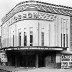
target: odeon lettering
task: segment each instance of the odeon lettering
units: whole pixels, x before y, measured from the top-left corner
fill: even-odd
[[[12,17],[10,21],[9,19],[9,23],[11,23],[9,25],[15,22],[22,20],[28,19],[32,19],[43,20],[52,21],[56,19],[56,15],[48,13],[41,12],[37,13],[39,12],[21,12],[23,13],[19,13]]]
[[[29,13],[24,13],[20,15],[21,14],[14,16],[14,20],[18,20],[22,19],[20,20],[25,19],[38,19],[38,13],[33,13],[27,12]]]

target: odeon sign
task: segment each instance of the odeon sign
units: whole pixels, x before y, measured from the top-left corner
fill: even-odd
[[[41,20],[54,21],[55,20],[57,16],[54,14],[41,12],[31,11],[23,11],[25,12],[20,12],[14,15],[9,21],[10,25],[11,24],[15,22],[28,19],[32,19],[33,21],[33,19],[37,20]]]

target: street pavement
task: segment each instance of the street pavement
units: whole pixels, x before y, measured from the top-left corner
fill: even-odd
[[[19,72],[72,72],[72,69],[55,69],[43,68],[39,68],[37,69],[33,69],[26,71],[16,71]]]
[[[14,68],[16,67],[6,66],[0,66],[0,70],[1,68],[2,70],[1,69],[0,72],[72,72],[72,69],[58,69],[54,68],[56,69],[46,67],[36,68],[30,68],[20,67]]]

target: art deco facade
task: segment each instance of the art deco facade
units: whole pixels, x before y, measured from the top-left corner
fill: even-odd
[[[1,30],[2,36],[2,49],[6,52],[8,63],[8,65],[15,66],[33,67],[38,67],[51,66],[56,67],[58,63],[59,65],[60,63],[61,51],[68,50],[68,51],[72,50],[72,32],[71,34],[72,26],[72,8],[68,7],[55,5],[42,2],[36,1],[26,1],[18,4],[7,14],[6,15],[2,20],[2,27],[1,25],[2,31]]]

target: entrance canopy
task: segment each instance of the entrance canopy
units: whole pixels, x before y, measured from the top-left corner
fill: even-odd
[[[61,52],[63,54],[72,55],[72,51],[69,51],[65,50]]]
[[[66,47],[53,47],[49,46],[51,47],[45,46],[18,46],[16,47],[7,47],[0,49],[1,50],[52,50],[57,51],[55,50],[59,51],[66,50],[68,48]]]

